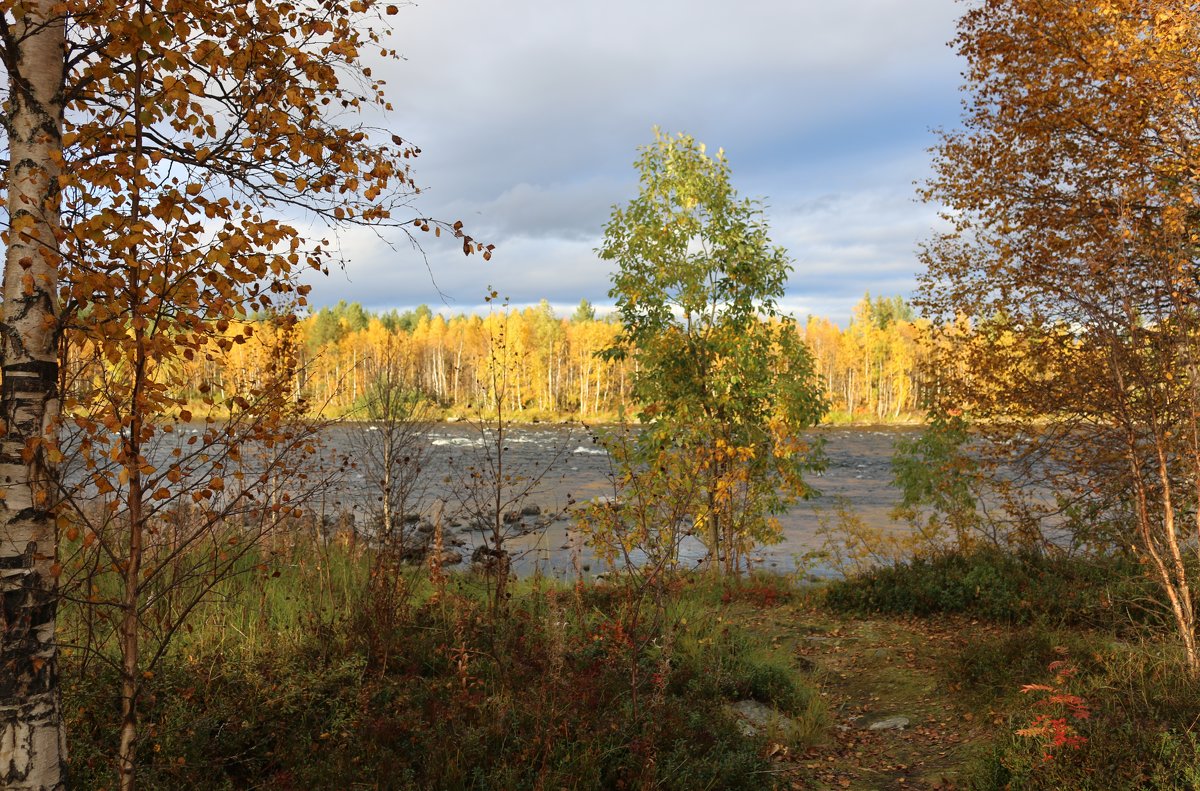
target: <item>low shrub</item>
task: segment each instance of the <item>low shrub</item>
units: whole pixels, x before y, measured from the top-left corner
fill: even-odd
[[[140,786],[149,789],[335,788],[450,789],[573,788],[770,788],[770,766],[762,740],[742,736],[726,704],[745,696],[770,704],[798,723],[787,737],[795,747],[806,747],[825,725],[820,696],[797,680],[785,663],[695,598],[712,595],[700,586],[683,585],[657,610],[617,586],[579,589],[521,585],[501,615],[492,615],[484,591],[469,580],[454,580],[438,595],[424,588],[382,627],[378,609],[346,592],[342,617],[304,618],[303,585],[288,585],[291,625],[270,612],[270,596],[228,601],[196,621],[204,630],[180,638],[151,681],[141,707],[144,737],[139,756]],[[84,789],[116,788],[113,754],[118,671],[93,657],[85,679],[75,657],[66,657],[64,700],[71,735],[73,784]],[[253,607],[275,637],[262,631],[252,645],[218,638],[214,631],[245,622],[242,607]],[[328,601],[306,603],[324,613],[336,610]]]
[[[1179,656],[1143,645],[1117,644],[1092,654],[1077,656],[1068,650],[1060,652],[1077,672],[1064,675],[1060,670],[1046,669],[1028,680],[1036,683],[1035,694],[1012,697],[1007,736],[999,738],[974,766],[966,787],[980,791],[1074,789],[1093,791],[1124,789],[1200,789],[1200,749],[1194,731],[1200,683],[1188,674]],[[1058,711],[1052,704],[1061,699],[1080,704],[1076,711]],[[1057,731],[1045,725],[1058,723]]]
[[[1083,670],[1096,670],[1094,659],[1103,648],[1101,638],[1081,633],[1048,629],[1038,626],[1023,626],[993,636],[977,635],[963,647],[944,669],[950,682],[959,685],[970,695],[982,703],[995,702],[1015,693],[1023,684],[1043,680],[1050,664],[1057,660],[1064,649]]]
[[[929,615],[939,613],[957,613],[1007,624],[1043,623],[1123,630],[1132,625],[1159,627],[1163,622],[1163,609],[1156,605],[1158,589],[1145,577],[1137,563],[1124,557],[1053,558],[1042,555],[1015,555],[993,550],[981,550],[969,553],[949,552],[929,557],[918,557],[900,564],[878,567],[826,586],[825,603],[841,612]]]

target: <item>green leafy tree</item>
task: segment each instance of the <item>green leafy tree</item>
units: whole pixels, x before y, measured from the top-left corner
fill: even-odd
[[[585,298],[583,298],[570,319],[574,322],[594,321],[596,317],[595,310],[591,303]]]
[[[623,208],[616,208],[606,228],[600,257],[618,264],[611,291],[624,329],[608,356],[634,359],[633,393],[645,428],[629,464],[647,464],[666,450],[688,460],[686,473],[676,465],[658,465],[678,472],[678,487],[697,488],[690,511],[709,549],[711,566],[734,572],[753,544],[779,541],[781,531],[773,518],[796,498],[811,493],[801,474],[819,464],[819,450],[798,435],[822,417],[828,407],[814,375],[811,355],[800,339],[793,321],[777,309],[791,266],[785,251],[770,241],[760,202],[739,198],[730,183],[730,170],[722,152],[709,158],[704,145],[685,135],[669,136],[655,130],[655,142],[641,150],[639,195]]]

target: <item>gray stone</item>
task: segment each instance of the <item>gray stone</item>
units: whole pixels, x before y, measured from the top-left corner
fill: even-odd
[[[729,705],[727,709],[738,718],[738,729],[747,737],[753,737],[765,732],[773,727],[779,731],[785,733],[790,731],[795,727],[791,719],[772,708],[758,701],[750,699],[744,699]]]
[[[893,716],[874,722],[868,726],[868,730],[876,731],[889,730],[902,730],[910,725],[910,721],[907,717],[901,716]]]
[[[480,545],[475,548],[471,556],[472,567],[478,571],[491,573],[493,572],[507,574],[510,567],[510,558],[506,551],[493,549],[485,545]]]

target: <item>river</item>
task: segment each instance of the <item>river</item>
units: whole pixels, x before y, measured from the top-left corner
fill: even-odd
[[[919,432],[919,427],[867,426],[820,428],[812,433],[825,439],[826,470],[807,479],[820,491],[820,496],[796,504],[780,517],[784,540],[779,544],[761,548],[751,555],[758,567],[783,572],[795,571],[798,557],[821,546],[821,524],[837,524],[840,504],[845,504],[869,527],[902,530],[889,516],[900,495],[891,485],[891,458],[896,440]],[[569,514],[570,504],[614,495],[608,455],[583,427],[546,424],[515,426],[508,430],[503,473],[536,482],[524,502],[538,507],[543,514]],[[425,443],[424,502],[439,498],[448,502],[447,514],[457,513],[453,504],[462,500],[473,470],[491,474],[485,449],[494,450],[494,436],[466,423],[433,425]],[[595,561],[581,544],[568,516],[562,516],[540,529],[512,536],[506,544],[518,573],[531,573],[536,567],[547,573],[563,573],[571,568],[573,547],[582,551],[582,562],[595,572]],[[338,485],[326,509],[352,508],[360,525],[371,519],[364,505],[370,496],[366,469],[350,469]],[[356,433],[371,432],[370,425],[346,424],[328,430],[329,444],[334,451],[354,450]],[[469,518],[459,515],[453,537],[462,542],[467,553],[481,540],[481,533],[470,529]],[[681,550],[686,563],[698,563],[704,555],[699,542],[689,539]],[[815,574],[829,573],[818,567]]]

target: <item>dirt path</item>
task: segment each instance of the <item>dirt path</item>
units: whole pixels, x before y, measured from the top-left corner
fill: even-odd
[[[985,744],[995,727],[986,714],[978,714],[959,690],[952,688],[944,668],[970,639],[983,633],[985,628],[960,619],[845,619],[803,604],[765,608],[747,616],[755,628],[768,636],[774,646],[792,655],[797,667],[823,695],[830,718],[827,740],[802,755],[777,755],[780,773],[795,789],[955,789],[973,752]],[[871,730],[870,725],[898,716],[908,721],[904,727]]]

